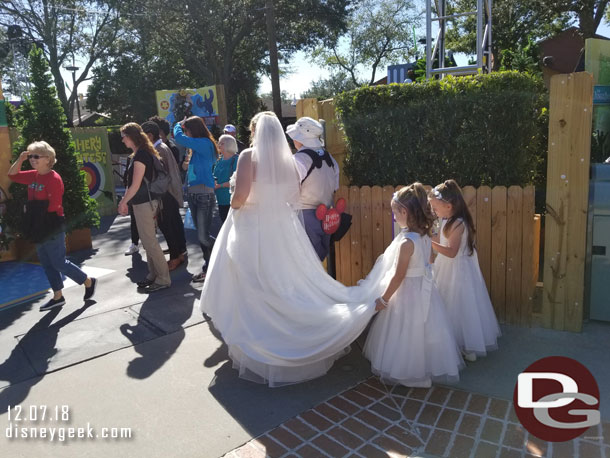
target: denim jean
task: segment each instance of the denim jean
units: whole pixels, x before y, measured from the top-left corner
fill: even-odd
[[[74,264],[66,259],[65,236],[65,232],[61,232],[42,243],[36,244],[36,248],[39,260],[44,270],[53,291],[58,291],[62,290],[64,286],[62,276],[63,274],[79,284],[83,284],[87,278],[87,274]]]
[[[323,261],[327,256],[329,252],[331,235],[324,233],[321,221],[316,216],[316,210],[310,209],[302,210],[303,219],[306,232],[320,260]]]
[[[210,234],[210,230],[214,214],[217,213],[217,204],[215,194],[213,193],[190,193],[188,196],[188,203],[190,208],[194,223],[197,229],[198,240],[202,250],[205,263],[202,270],[205,272],[208,266],[214,241]]]

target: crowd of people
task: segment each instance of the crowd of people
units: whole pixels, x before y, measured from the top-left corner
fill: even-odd
[[[390,204],[400,230],[366,277],[350,288],[328,276],[321,263],[328,255],[331,241],[315,211],[320,205],[332,207],[334,192],[339,188],[339,165],[324,147],[322,124],[308,117],[301,118],[284,130],[274,112],[260,112],[250,121],[251,145],[247,149],[236,140],[236,128],[230,124],[216,141],[201,118],[192,116],[172,126],[157,116],[140,125],[131,122],[121,127],[122,142],[132,151],[126,177],[126,191],[118,207],[120,215],[131,215],[132,243],[126,254],[137,252],[140,239],[147,256],[148,274],[136,284],[142,293],[151,293],[171,287],[171,272],[185,262],[187,248],[181,211],[185,199],[197,230],[197,239],[203,254],[203,264],[191,281],[204,283],[199,302],[200,309],[210,317],[229,348],[229,355],[241,377],[275,386],[301,382],[323,375],[372,321],[363,352],[382,381],[426,388],[434,381],[457,381],[465,360],[472,361],[496,348],[500,331],[479,266],[475,249],[473,220],[457,183],[449,179],[429,192],[417,181],[395,193]],[[40,308],[45,311],[63,305],[61,273],[85,285],[85,300],[93,296],[97,282],[65,258],[64,232],[61,226],[63,183],[52,167],[55,160],[54,150],[45,142],[36,142],[12,165],[8,175],[13,181],[28,185],[29,201],[47,201],[43,212],[61,222],[52,236],[36,241],[39,257],[53,290],[53,298]],[[167,261],[157,239],[156,228],[162,231],[170,251]],[[212,219],[219,216],[223,225],[215,238],[211,232]],[[27,158],[34,170],[20,171]]]

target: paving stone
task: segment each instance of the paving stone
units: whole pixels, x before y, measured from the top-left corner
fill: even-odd
[[[258,438],[253,441],[255,446],[262,449],[270,458],[274,458],[279,457],[286,453],[288,450],[270,437],[265,435]]]
[[[474,453],[474,458],[488,458],[495,457],[497,453],[499,448],[497,445],[484,442],[479,442],[476,449]]]
[[[495,443],[499,443],[500,441],[503,427],[503,423],[497,420],[491,419],[489,418],[485,420],[481,434],[481,439],[490,442]]]
[[[322,452],[314,447],[310,445],[306,445],[296,450],[295,453],[301,458],[319,458],[322,456],[324,456]]]
[[[365,384],[361,384],[355,388],[356,391],[370,398],[377,400],[387,395],[387,391],[385,389],[379,390],[371,387]]]
[[[546,456],[549,448],[548,442],[542,440],[535,437],[530,434],[527,442],[525,448],[526,452],[533,456],[540,456],[538,457]]]
[[[469,412],[480,414],[484,414],[487,409],[487,405],[490,399],[490,398],[476,394],[471,394],[468,404],[466,408]]]
[[[360,407],[340,396],[337,396],[326,402],[331,405],[335,408],[347,414],[347,415],[351,415],[355,413],[360,410]]]
[[[405,399],[401,397],[392,395],[385,397],[379,401],[381,403],[385,405],[390,408],[397,410],[401,410],[402,406],[404,403]]]
[[[409,393],[408,396],[409,398],[421,400],[425,400],[430,392],[431,392],[431,388],[412,388]]]
[[[357,435],[365,440],[369,440],[380,432],[372,428],[353,418],[349,418],[340,425],[345,428],[349,431]]]
[[[402,385],[395,385],[392,389],[391,391],[393,395],[395,395],[403,397],[407,397],[412,388],[407,387]]]
[[[427,402],[431,402],[436,404],[443,405],[451,393],[451,390],[444,387],[434,387],[433,390],[428,399]]]
[[[603,458],[602,449],[600,445],[590,443],[582,441],[579,441],[578,444],[579,452],[579,456],[589,458]]]
[[[369,444],[367,444],[356,451],[362,456],[368,458],[388,458],[388,454],[374,446]]]
[[[420,440],[416,434],[412,431],[403,427],[396,425],[388,429],[385,433],[411,448],[416,449],[425,445],[425,440]]]
[[[293,418],[284,423],[284,427],[291,431],[299,436],[304,439],[309,439],[317,434],[317,432],[298,418]]]
[[[474,439],[470,437],[461,435],[456,435],[452,444],[449,451],[447,452],[447,456],[454,458],[469,458],[474,447],[475,443]]]
[[[563,442],[557,442],[553,443],[552,450],[552,458],[571,458],[575,457],[575,440]]]
[[[520,458],[521,456],[521,451],[519,450],[502,447],[500,451],[499,458]]]
[[[320,431],[324,431],[328,429],[332,426],[332,423],[318,414],[312,410],[303,413],[299,416],[307,423]]]
[[[322,435],[317,437],[311,441],[315,446],[319,448],[333,457],[342,457],[349,453],[349,450],[326,435]]]
[[[40,375],[127,347],[151,340],[163,334],[155,330],[148,324],[140,320],[131,312],[126,309],[120,309],[81,319],[70,319],[77,314],[78,310],[47,327],[36,330],[19,337],[20,345],[31,362],[36,372]],[[158,359],[160,355],[142,355],[143,358]],[[70,332],[61,332],[63,327],[69,324]]]
[[[280,426],[269,432],[268,435],[275,439],[287,448],[292,449],[296,448],[302,444],[303,440],[286,429]]]
[[[342,427],[336,426],[328,431],[326,434],[331,437],[344,446],[349,449],[354,450],[361,446],[365,441],[365,440],[351,433]]]
[[[447,402],[446,407],[449,407],[457,409],[462,409],[465,407],[469,394],[466,392],[457,390],[453,390],[448,401]]]
[[[266,453],[249,443],[235,450],[233,456],[236,458],[266,458]]]
[[[526,441],[526,432],[522,425],[516,425],[508,422],[502,445],[518,449],[522,449]]]
[[[373,428],[381,431],[387,428],[390,424],[389,422],[370,412],[366,411],[362,411],[355,415],[356,419],[357,418],[367,425],[371,426]]]
[[[487,414],[492,417],[500,419],[505,419],[509,406],[508,401],[492,398],[490,402]]]
[[[443,409],[440,415],[435,427],[447,430],[452,431],[454,430],[460,416],[461,412],[453,409]]]
[[[469,413],[465,413],[462,419],[458,428],[459,433],[473,437],[475,437],[481,422],[481,417]]]
[[[374,412],[391,422],[394,422],[401,418],[400,413],[395,410],[390,408],[384,404],[378,403],[369,407],[369,410]]]
[[[336,409],[325,403],[315,407],[314,411],[323,415],[323,416],[336,423],[346,418],[347,416],[346,414]]]
[[[425,448],[425,452],[434,455],[442,456],[446,456],[445,451],[450,441],[451,433],[436,429],[433,430]]]
[[[412,451],[410,447],[389,437],[384,435],[377,438],[372,442],[386,452],[392,456],[406,456],[410,455]]]
[[[414,420],[417,416],[423,404],[421,401],[410,399],[406,399],[401,409],[403,414],[406,418],[410,420]]]
[[[441,407],[431,404],[425,404],[422,410],[416,420],[420,424],[431,426],[435,425],[441,411]]]
[[[373,403],[375,400],[368,398],[360,393],[352,389],[342,394],[342,396],[360,406],[365,407]]]
[[[379,390],[379,391],[386,392],[387,390],[391,390],[392,386],[390,385],[386,385],[381,382],[378,377],[370,377],[365,383],[370,386]]]
[[[506,419],[510,422],[515,423],[520,423],[520,422],[515,412],[514,405],[513,407],[512,402],[509,406],[508,414],[508,418]]]

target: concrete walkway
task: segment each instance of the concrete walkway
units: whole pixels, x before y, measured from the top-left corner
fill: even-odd
[[[202,285],[189,283],[190,275],[200,269],[202,258],[192,232],[188,230],[190,260],[188,265],[172,273],[173,288],[148,296],[139,294],[133,283],[144,276],[146,267],[141,255],[123,256],[129,242],[129,219],[104,219],[104,228],[94,237],[94,251],[77,254],[72,258],[89,268],[109,270],[101,279],[95,301],[82,302],[82,287],[73,286],[64,290],[68,304],[60,310],[42,313],[37,310],[43,300],[0,311],[0,455],[13,457],[82,456],[98,457],[119,454],[124,457],[164,456],[207,457],[222,456],[294,418],[366,382],[366,386],[379,391],[357,344],[349,355],[338,361],[326,376],[304,384],[273,389],[238,379],[228,360],[226,349],[214,328],[195,307]],[[588,367],[597,379],[601,393],[601,410],[604,421],[610,421],[610,325],[590,322],[581,335],[544,330],[504,327],[499,350],[465,369],[457,389],[469,396],[479,395],[509,402],[519,372],[542,356],[563,355],[577,359]],[[58,406],[69,406],[68,421],[57,418],[36,422],[37,427],[94,427],[99,437],[64,440],[8,438],[8,405],[41,411],[44,405],[50,413]],[[101,437],[103,427],[131,429],[132,437],[127,439]],[[33,426],[31,419],[16,422],[13,409],[12,424],[21,427]],[[599,454],[610,458],[610,453],[602,440]],[[412,453],[436,454],[424,448],[411,448]],[[290,455],[292,449],[284,447],[283,454]],[[606,443],[610,433],[603,430]],[[399,398],[406,403],[408,394]]]

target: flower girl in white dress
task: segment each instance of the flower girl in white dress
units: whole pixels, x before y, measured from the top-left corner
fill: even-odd
[[[430,204],[438,217],[442,218],[439,239],[432,242],[433,249],[438,252],[434,265],[436,283],[443,298],[452,323],[456,338],[466,360],[475,361],[477,356],[485,356],[487,351],[497,349],[497,339],[501,334],[499,327],[479,265],[474,243],[474,230],[472,218],[459,186],[454,180],[448,180],[433,189],[429,195]]]
[[[428,235],[433,219],[428,207],[426,192],[420,183],[415,183],[394,194],[391,204],[396,221],[402,229],[391,244],[379,258],[370,274],[358,286],[368,290],[370,283],[377,283],[381,295],[376,301],[376,308],[379,312],[370,330],[364,349],[364,354],[371,362],[373,372],[385,382],[415,387],[429,387],[433,381],[458,381],[460,368],[464,365],[443,305],[441,297],[434,283],[430,266],[431,242]]]

